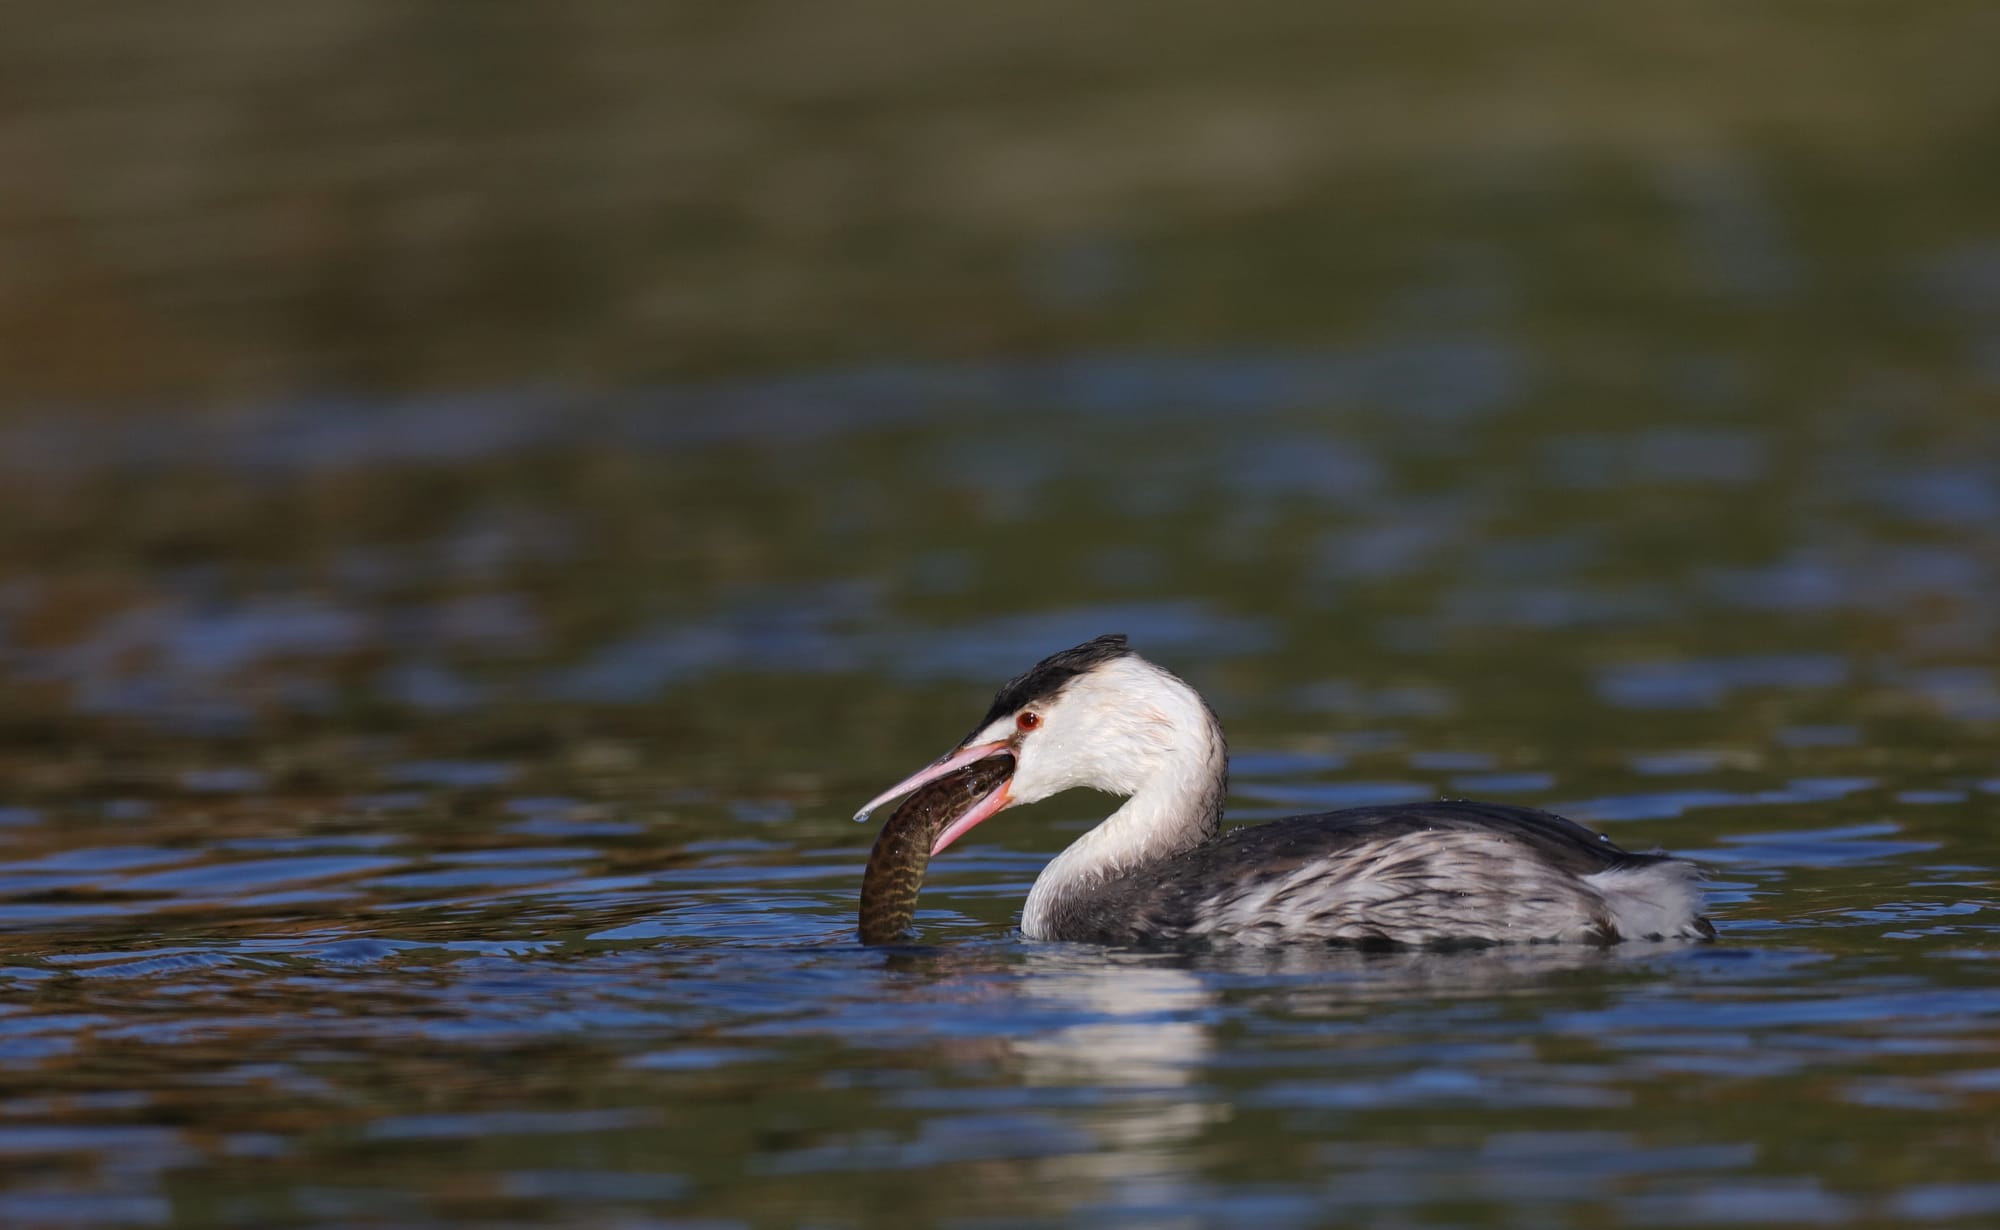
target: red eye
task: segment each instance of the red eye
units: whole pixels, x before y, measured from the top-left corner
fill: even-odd
[[[1017,717],[1017,726],[1024,731],[1030,731],[1039,727],[1042,720],[1039,714],[1032,711],[1024,711]]]

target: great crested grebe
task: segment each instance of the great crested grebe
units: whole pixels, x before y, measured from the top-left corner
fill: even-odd
[[[999,811],[1081,786],[1127,797],[1123,805],[1067,847],[1038,875],[1026,900],[1020,928],[1029,938],[1109,943],[1218,942],[1437,945],[1541,941],[1607,944],[1629,939],[1712,939],[1694,864],[1664,855],[1630,853],[1571,820],[1538,810],[1485,802],[1445,801],[1357,808],[1288,818],[1221,831],[1228,749],[1218,720],[1193,687],[1132,651],[1123,635],[1106,635],[1050,656],[1002,687],[983,720],[956,749],[868,803],[857,821],[888,800],[987,758],[1012,757],[1013,771],[938,831],[933,856]]]

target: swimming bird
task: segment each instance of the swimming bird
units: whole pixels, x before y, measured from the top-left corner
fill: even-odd
[[[1011,756],[1013,770],[936,832],[933,856],[1002,810],[1082,786],[1125,797],[1125,803],[1067,847],[1037,876],[1024,906],[1020,930],[1029,938],[1118,944],[1201,943],[1328,943],[1367,946],[1439,946],[1539,941],[1609,944],[1627,939],[1712,939],[1695,864],[1665,855],[1626,852],[1598,833],[1550,812],[1489,802],[1445,801],[1373,806],[1298,816],[1222,830],[1228,763],[1225,735],[1213,711],[1191,685],[1132,650],[1125,636],[1113,633],[1051,655],[1002,686],[982,720],[955,749],[866,804],[857,820],[891,799],[987,758]]]

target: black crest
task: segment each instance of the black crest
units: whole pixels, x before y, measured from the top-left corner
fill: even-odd
[[[1049,656],[1004,685],[997,694],[991,707],[969,735],[976,734],[997,719],[1036,702],[1052,698],[1073,679],[1105,663],[1131,654],[1126,634],[1104,634],[1084,643]]]

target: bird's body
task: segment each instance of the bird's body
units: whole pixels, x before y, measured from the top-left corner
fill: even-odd
[[[990,757],[1013,756],[1015,772],[938,832],[934,855],[997,811],[1081,785],[1126,796],[1126,802],[1058,855],[1035,880],[1024,909],[1021,928],[1029,938],[1107,943],[1322,943],[1423,946],[1545,941],[1605,944],[1627,939],[1710,939],[1694,865],[1663,855],[1629,853],[1573,821],[1532,809],[1477,802],[1418,803],[1299,816],[1222,831],[1228,752],[1218,720],[1190,685],[1129,650],[1123,637],[1102,637],[1046,659],[1003,687],[983,722],[955,751],[884,794],[876,803]]]
[[[1376,946],[1543,941],[1611,943],[1628,938],[1708,938],[1714,931],[1700,916],[1693,865],[1663,856],[1627,853],[1575,823],[1550,813],[1490,803],[1448,801],[1373,807],[1294,817],[1235,828],[1197,846],[1053,897],[1028,932],[1040,938],[1119,944],[1199,942],[1289,943],[1318,942]]]

